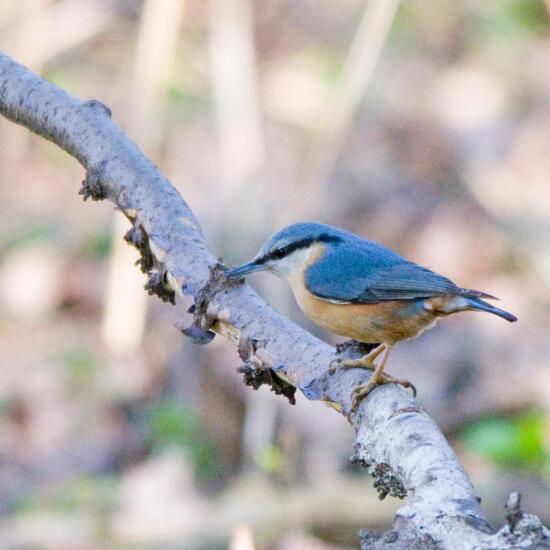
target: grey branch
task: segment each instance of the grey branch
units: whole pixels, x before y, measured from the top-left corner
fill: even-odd
[[[5,55],[0,54],[0,110],[4,116],[53,142],[78,160],[87,171],[81,192],[85,198],[110,199],[133,223],[126,240],[138,247],[142,255],[141,268],[149,274],[148,290],[173,303],[176,295],[193,297],[195,324],[185,331],[196,341],[208,342],[216,332],[230,338],[236,344],[245,363],[244,370],[249,384],[270,382],[276,390],[293,399],[292,386],[299,388],[307,398],[326,402],[345,415],[349,412],[351,390],[368,376],[355,369],[330,373],[327,366],[336,356],[334,350],[274,311],[247,285],[227,282],[216,258],[205,243],[201,227],[187,204],[171,184],[111,120],[109,109],[97,101],[80,101],[34,74]],[[366,548],[480,548],[550,548],[550,534],[536,517],[522,513],[517,502],[510,514],[508,524],[495,534],[483,514],[469,479],[440,431],[416,400],[395,386],[383,386],[364,400],[352,421],[356,431],[355,459],[367,467],[382,495],[406,496],[406,503],[398,512],[391,530],[383,534],[361,533],[361,547]]]

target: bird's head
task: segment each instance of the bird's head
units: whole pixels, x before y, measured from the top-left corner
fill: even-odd
[[[303,222],[294,224],[282,229],[271,236],[263,245],[253,260],[231,270],[225,274],[229,277],[243,276],[253,272],[263,270],[268,270],[284,277],[289,275],[301,267],[310,255],[311,247],[319,243],[325,246],[335,246],[347,236],[346,232],[323,224],[308,222]]]

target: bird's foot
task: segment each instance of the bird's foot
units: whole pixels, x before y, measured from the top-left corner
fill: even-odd
[[[363,368],[369,370],[374,370],[375,366],[373,361],[367,362],[369,363],[362,362],[362,358],[358,359],[336,359],[331,362],[328,370],[330,374],[334,374],[338,369]]]
[[[413,397],[416,397],[417,393],[416,387],[408,380],[396,378],[390,375],[380,372],[377,377],[375,372],[368,383],[357,386],[352,392],[352,402],[348,418],[349,418],[351,414],[355,413],[363,399],[377,386],[388,384],[398,384],[411,389]]]
[[[331,362],[329,366],[329,373],[332,374],[339,368],[345,369],[354,368],[362,368],[370,370],[375,370],[374,360],[386,349],[386,344],[381,344],[363,357],[356,359],[336,359]]]

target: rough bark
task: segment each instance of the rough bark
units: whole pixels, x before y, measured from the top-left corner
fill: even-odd
[[[173,303],[176,295],[193,297],[195,323],[183,332],[199,343],[208,343],[216,332],[230,338],[237,346],[244,363],[245,380],[252,385],[268,383],[292,400],[294,385],[309,399],[325,401],[346,416],[349,410],[351,389],[359,383],[364,383],[368,375],[356,369],[329,374],[328,365],[337,355],[358,355],[353,345],[337,352],[274,311],[247,285],[226,280],[223,270],[206,244],[199,224],[187,204],[171,184],[111,120],[109,109],[96,100],[80,101],[37,76],[5,55],[0,54],[0,110],[4,116],[53,142],[78,160],[87,172],[80,193],[86,198],[111,200],[133,224],[126,238],[141,251],[141,269],[149,274],[147,291]],[[439,548],[464,549],[550,548],[550,534],[536,517],[522,514],[517,504],[506,526],[495,534],[483,514],[469,479],[440,431],[416,400],[395,385],[376,388],[363,402],[351,421],[356,431],[355,460],[365,465],[373,476],[380,495],[406,496],[405,505],[398,511],[392,530],[382,534],[360,532],[361,548]]]

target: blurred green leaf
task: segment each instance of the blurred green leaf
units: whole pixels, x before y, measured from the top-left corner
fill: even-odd
[[[69,350],[62,354],[62,361],[69,372],[73,385],[78,386],[89,386],[93,381],[97,372],[99,371],[100,365],[98,358],[93,350],[83,347]]]
[[[168,83],[166,90],[166,107],[167,123],[171,124],[184,122],[189,120],[195,115],[201,114],[208,106],[208,98],[200,94],[200,90],[193,89],[175,80],[173,80]]]
[[[501,466],[512,467],[516,466],[537,467],[543,466],[548,460],[549,455],[544,443],[544,430],[545,418],[542,412],[530,411],[515,417],[490,417],[482,419],[467,426],[462,434],[462,442],[470,450]]]
[[[112,245],[112,232],[109,228],[102,229],[89,235],[80,246],[80,253],[94,260],[101,260],[107,258],[110,252]]]
[[[0,416],[5,414],[9,411],[11,403],[11,400],[6,396],[0,396]]]
[[[316,42],[301,50],[292,60],[292,64],[301,71],[323,80],[328,84],[334,85],[341,76],[344,65],[345,58],[339,50],[320,42]]]
[[[0,259],[11,251],[16,249],[21,248],[38,241],[55,242],[57,239],[58,226],[54,223],[45,222],[41,224],[31,225],[14,232],[5,239],[4,242],[0,243]]]
[[[500,3],[506,15],[517,22],[521,26],[533,32],[546,32],[549,28],[549,20],[547,11],[543,0],[526,2],[525,0],[508,0]]]
[[[265,471],[269,473],[276,473],[280,472],[284,464],[284,457],[280,449],[274,445],[270,445],[263,448],[254,458],[257,465]]]
[[[522,54],[521,47],[527,44],[539,34],[548,32],[549,25],[546,10],[542,1],[528,2],[521,0],[503,0],[499,2],[480,2],[472,4],[467,14],[468,22],[465,26],[465,37],[467,42],[474,51],[484,50],[492,60],[499,63],[515,61]]]
[[[176,445],[185,450],[193,464],[197,477],[206,478],[212,477],[220,471],[220,461],[214,444],[208,437],[195,414],[178,399],[164,398],[151,405],[146,412],[145,416],[146,428],[153,451]]]
[[[36,513],[42,513],[46,510],[54,510],[60,512],[72,512],[78,510],[86,509],[96,512],[115,503],[117,487],[117,478],[111,475],[93,476],[84,475],[60,484],[51,492],[45,491],[38,494],[32,493],[27,495],[14,504],[14,508],[17,513],[31,514]]]
[[[70,90],[71,94],[77,97],[86,97],[87,91],[84,86],[87,84],[87,80],[79,77],[76,75],[88,74],[81,60],[80,65],[80,71],[76,72],[73,69],[70,65],[55,67],[49,67],[42,71],[42,76],[47,80],[51,82],[55,85],[64,90]]]

